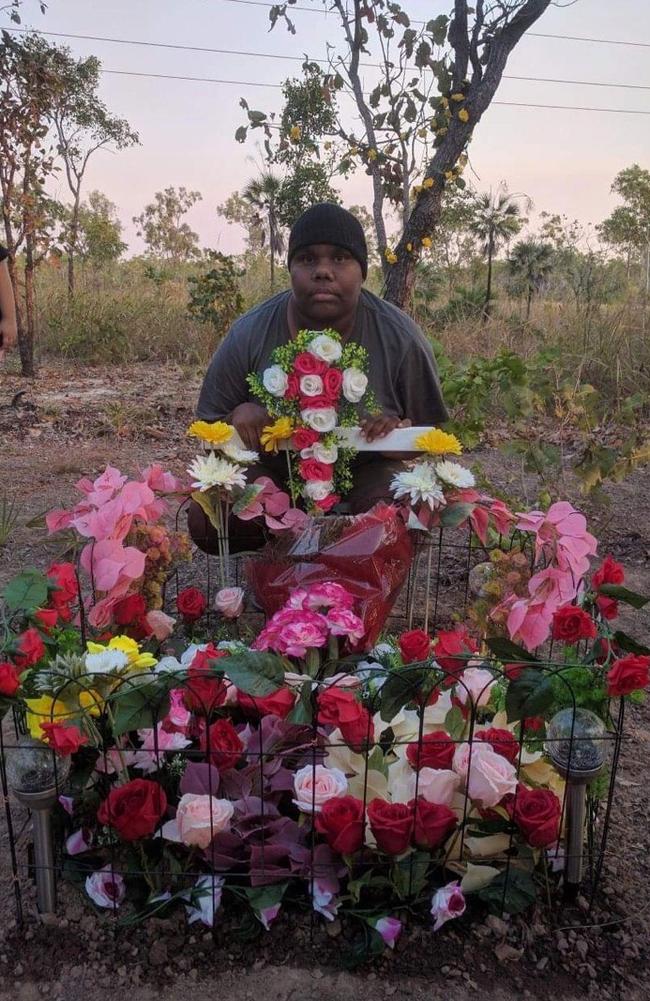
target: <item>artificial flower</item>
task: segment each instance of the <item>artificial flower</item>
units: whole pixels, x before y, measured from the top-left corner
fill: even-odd
[[[233,435],[234,427],[222,421],[210,422],[199,420],[193,422],[188,429],[187,434],[198,438],[206,442],[215,446],[219,446],[229,442]]]
[[[433,455],[444,455],[449,454],[460,455],[462,452],[462,446],[458,438],[454,435],[443,431],[437,428],[433,428],[416,437],[413,444],[415,449],[423,451]]]
[[[319,813],[326,802],[331,799],[345,795],[348,789],[348,783],[345,774],[337,768],[329,768],[323,765],[314,765],[308,764],[298,770],[294,776],[294,790],[296,799],[292,800],[302,813]]]
[[[318,333],[311,341],[308,346],[309,352],[321,359],[330,365],[335,363],[340,359],[342,352],[342,348],[339,341],[327,334],[323,333]]]
[[[395,475],[391,483],[391,489],[396,499],[409,498],[412,504],[422,503],[427,504],[433,511],[445,505],[445,497],[433,465],[427,462],[418,462],[411,469],[402,471]]]
[[[189,924],[200,921],[207,927],[213,927],[215,916],[221,905],[222,891],[225,879],[210,874],[199,877],[193,887],[185,892],[187,920]]]
[[[241,615],[244,605],[244,590],[240,587],[223,588],[216,593],[214,606],[216,610],[227,619],[236,619]]]
[[[11,697],[15,695],[20,686],[20,678],[19,673],[14,664],[6,661],[0,663],[0,697]]]
[[[446,885],[435,892],[432,897],[430,913],[434,919],[434,931],[438,930],[446,922],[462,915],[466,908],[465,898],[458,880]]]
[[[201,590],[195,587],[187,587],[178,593],[176,603],[178,611],[185,621],[191,623],[199,620],[205,612],[207,608],[207,599]]]
[[[25,703],[27,708],[26,719],[26,724],[31,736],[36,739],[44,739],[42,727],[43,723],[59,722],[69,718],[72,714],[63,702],[55,699],[49,695],[44,695],[37,698],[26,698]]]
[[[109,863],[87,877],[85,883],[86,892],[96,906],[117,909],[126,897],[126,887],[124,879],[119,873],[112,871],[112,867]]]
[[[449,486],[459,489],[466,489],[474,487],[475,483],[475,479],[472,473],[459,464],[448,460],[436,464],[435,471],[439,479]]]
[[[244,487],[246,483],[245,475],[241,467],[226,459],[211,453],[206,456],[197,456],[188,468],[188,472],[193,479],[192,484],[193,488],[203,492],[215,487],[219,487],[227,491],[231,491],[236,487]]]
[[[318,407],[310,406],[305,408],[301,412],[301,417],[306,424],[312,429],[320,433],[327,433],[333,430],[337,425],[337,412],[335,408],[331,407]]]
[[[159,823],[167,808],[167,797],[161,785],[150,780],[137,778],[119,786],[113,787],[100,805],[97,814],[98,823],[113,827],[124,841],[135,841],[151,835]]]
[[[355,403],[359,402],[363,397],[367,389],[368,383],[368,378],[366,374],[359,369],[351,367],[344,370],[342,380],[342,391],[345,398],[348,402]]]
[[[265,369],[262,375],[262,382],[265,388],[272,396],[280,398],[284,396],[288,387],[288,378],[287,374],[280,365],[275,364]]]
[[[288,417],[280,417],[272,424],[264,427],[260,436],[260,441],[266,452],[270,452],[277,453],[279,448],[280,444],[290,438],[293,432],[293,421]]]
[[[551,846],[557,843],[560,833],[560,823],[562,811],[562,805],[556,794],[552,790],[539,788],[529,789],[520,785],[518,788],[512,811],[512,817],[531,847],[542,848]]]
[[[162,828],[162,836],[168,840],[179,842],[191,847],[206,849],[217,834],[230,830],[230,822],[234,812],[233,803],[226,799],[218,799],[214,796],[185,793],[180,799],[175,818],[165,823]]]

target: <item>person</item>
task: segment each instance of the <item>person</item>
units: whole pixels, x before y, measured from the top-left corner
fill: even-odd
[[[17,337],[17,328],[14,296],[8,266],[8,250],[0,245],[0,363],[3,360],[5,353],[15,345]]]
[[[198,399],[197,418],[208,421],[224,420],[233,424],[246,447],[259,452],[261,430],[272,420],[250,391],[246,376],[252,372],[260,373],[268,366],[274,349],[292,339],[300,330],[334,329],[344,339],[359,343],[367,350],[369,384],[379,409],[379,414],[360,413],[360,424],[367,441],[380,439],[399,426],[441,424],[447,417],[431,346],[416,323],[401,310],[362,287],[368,271],[368,253],[363,229],[356,217],[338,205],[321,202],[304,211],[291,229],[288,247],[288,264],[291,286],[242,315],[232,326],[209,364]],[[378,500],[391,500],[390,483],[396,471],[402,467],[402,459],[382,452],[359,452],[353,463],[353,488],[346,499],[353,514],[369,510]],[[196,544],[207,552],[213,551],[217,540],[201,508],[192,501],[188,519],[190,532]],[[260,461],[246,471],[249,482],[264,474],[283,487],[286,477],[286,458],[261,453]],[[249,523],[233,521],[230,535],[232,552],[262,544],[261,532]]]

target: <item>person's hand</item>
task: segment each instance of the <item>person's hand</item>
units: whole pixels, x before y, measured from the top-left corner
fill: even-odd
[[[258,404],[247,402],[236,407],[231,416],[231,421],[246,448],[256,451],[260,449],[260,435],[264,426],[272,422],[267,410]]]
[[[0,361],[2,361],[6,352],[10,350],[15,346],[17,338],[17,331],[16,324],[7,318],[0,320]]]
[[[361,424],[361,429],[364,437],[369,442],[385,437],[390,433],[397,428],[402,428],[411,426],[411,421],[407,419],[401,420],[398,416],[382,414],[366,418]]]

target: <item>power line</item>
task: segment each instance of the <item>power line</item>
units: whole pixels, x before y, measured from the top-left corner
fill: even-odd
[[[180,44],[157,42],[147,40],[115,38],[111,37],[57,32],[43,31],[38,33],[46,36],[105,42],[138,46],[226,55],[293,61],[303,63],[304,57],[291,55],[228,49]],[[650,85],[639,85],[553,78],[543,78],[504,74],[503,79],[519,81],[625,89],[650,90]],[[361,67],[382,68],[381,64],[361,63]],[[19,33],[27,33],[27,29],[11,28],[7,30]],[[326,59],[314,59],[311,61],[328,64]]]
[[[259,87],[277,89],[282,89],[282,84],[264,83],[253,81],[229,80],[223,79],[133,71],[112,70],[102,68],[102,73],[114,75],[132,76],[161,79],[167,79],[180,81],[203,82],[218,84]],[[543,109],[622,114],[650,115],[650,110],[639,110],[620,108],[601,108],[517,102],[499,101],[492,101],[491,105],[534,108]]]

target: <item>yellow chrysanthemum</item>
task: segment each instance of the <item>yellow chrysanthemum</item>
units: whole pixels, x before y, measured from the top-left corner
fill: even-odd
[[[277,453],[280,442],[290,438],[293,431],[293,425],[292,420],[288,417],[279,417],[273,424],[264,427],[260,436],[260,441],[265,451]]]
[[[222,421],[218,421],[211,423],[200,420],[192,423],[188,429],[187,434],[195,436],[208,443],[216,446],[224,444],[229,441],[232,437],[234,430],[232,426]]]
[[[27,707],[26,722],[30,735],[35,739],[43,739],[42,724],[51,722],[60,723],[72,715],[66,704],[53,698],[49,695],[44,695],[38,698],[25,700]]]
[[[423,180],[422,187],[425,189],[429,189],[433,187],[435,182],[433,178],[429,177],[428,177]]]
[[[467,123],[469,120],[469,115],[468,111],[463,107],[458,113],[458,117],[463,123]]]
[[[418,436],[414,442],[414,448],[435,455],[442,455],[449,454],[460,455],[462,452],[462,445],[458,438],[454,435],[443,431],[437,428],[433,428]]]

